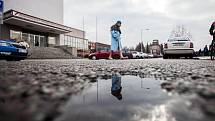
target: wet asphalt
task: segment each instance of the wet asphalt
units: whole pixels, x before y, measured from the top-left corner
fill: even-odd
[[[204,116],[198,120],[213,121],[215,118],[215,61],[205,60],[174,60],[152,59],[147,59],[145,60],[68,60],[26,60],[18,62],[14,62],[0,61],[0,121],[53,121],[62,115],[63,115],[62,108],[69,100],[72,95],[75,95],[85,89],[89,82],[95,82],[99,79],[111,79],[112,73],[113,71],[118,72],[122,75],[138,76],[142,78],[152,78],[162,80],[164,81],[159,85],[163,89],[170,95],[176,94],[182,96],[191,95],[189,99],[190,102],[187,108],[178,111],[183,114],[183,110],[193,110]],[[175,104],[180,106],[180,102]],[[175,110],[177,110],[176,106]],[[180,119],[176,120],[180,121]]]

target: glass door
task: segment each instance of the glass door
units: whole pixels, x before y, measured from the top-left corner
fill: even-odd
[[[35,39],[34,37],[35,41],[34,39],[34,45],[35,47],[39,47],[40,45],[40,39],[39,35],[35,35]]]
[[[30,44],[29,42],[30,47],[34,47],[34,35],[30,34],[29,37],[29,38]]]
[[[45,47],[45,37],[44,36],[40,36],[40,42],[39,40],[40,46],[41,47]]]

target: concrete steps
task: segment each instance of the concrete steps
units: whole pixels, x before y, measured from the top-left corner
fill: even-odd
[[[31,47],[33,48],[29,48],[28,51],[29,59],[73,59],[74,57],[73,55],[59,48],[49,47]]]

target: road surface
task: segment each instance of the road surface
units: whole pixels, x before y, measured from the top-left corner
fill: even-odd
[[[190,121],[198,120],[211,121],[215,119],[215,61],[205,60],[179,60],[147,59],[145,60],[94,60],[96,61],[88,60],[26,60],[18,62],[12,62],[0,61],[0,116],[0,121],[50,121],[55,120],[65,113],[61,110],[69,100],[72,95],[74,95],[83,90],[89,85],[89,82],[95,82],[99,79],[111,79],[112,73],[113,71],[117,71],[122,75],[126,75],[141,76],[145,78],[154,78],[164,80],[160,86],[167,91],[168,94],[176,94],[182,96],[190,95],[191,99],[188,99],[190,102],[185,109],[179,109],[179,113],[187,112],[183,110],[193,110],[193,117]],[[183,119],[176,119],[176,121],[179,121]]]

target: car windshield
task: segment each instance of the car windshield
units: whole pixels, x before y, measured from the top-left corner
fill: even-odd
[[[8,44],[4,42],[0,42],[0,46],[8,46]]]

